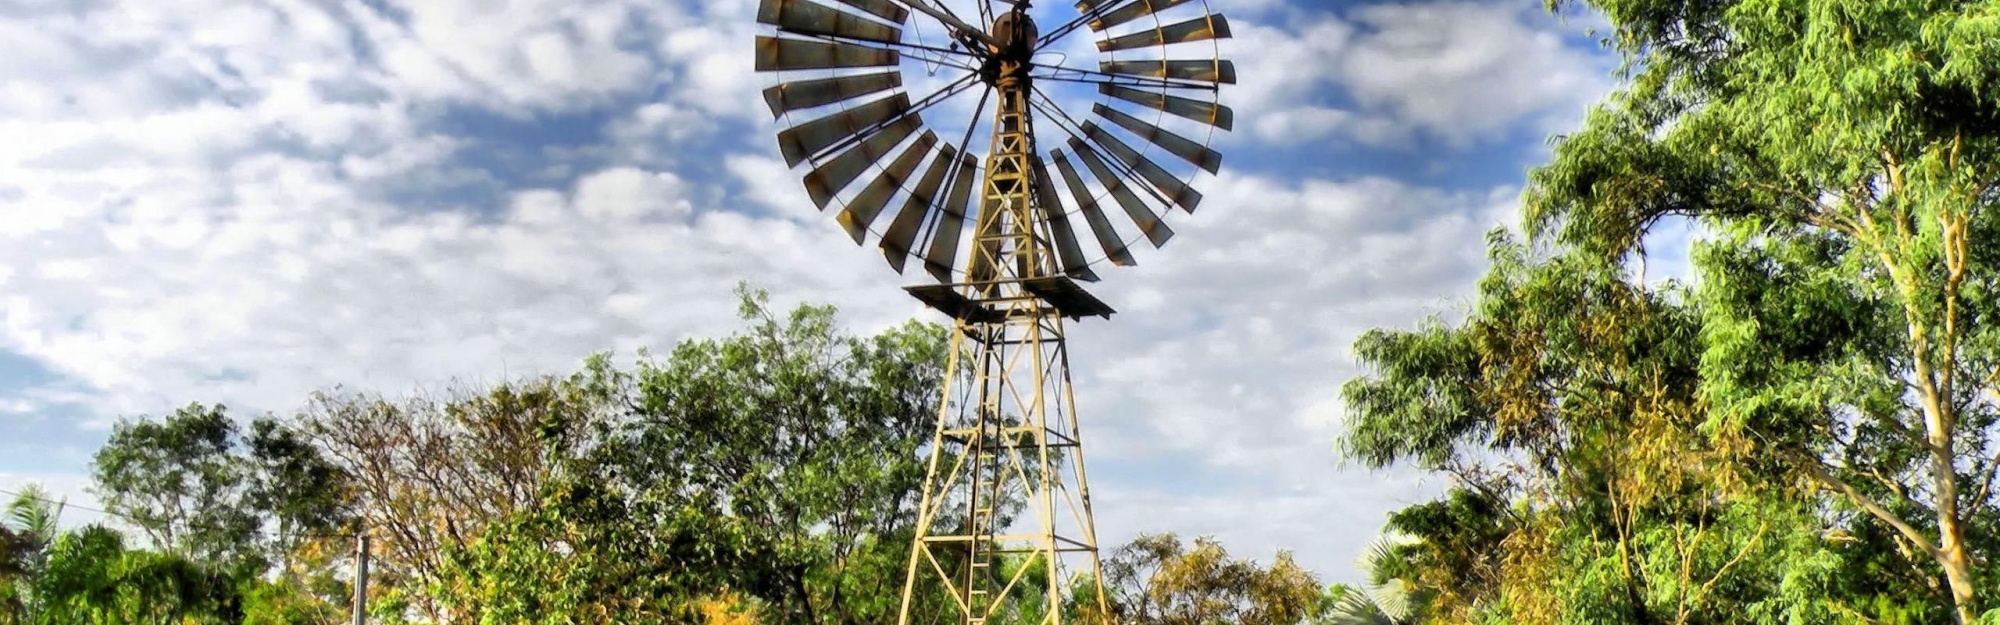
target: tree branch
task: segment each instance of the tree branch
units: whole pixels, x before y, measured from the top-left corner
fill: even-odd
[[[1996,451],[1994,455],[1988,459],[1976,481],[1980,485],[1975,497],[1968,506],[1966,514],[1970,516],[1977,513],[1980,509],[1989,505],[1989,498],[1992,493],[1992,486],[1996,473],[1996,468],[2000,468],[2000,451]],[[2000,391],[1991,385],[1993,381],[1993,376],[1989,376],[1987,383],[1982,390],[1991,398],[2000,404]],[[2000,375],[2000,369],[1996,369],[1995,375]]]
[[[1757,532],[1749,543],[1719,569],[1713,577],[1703,584],[1693,595],[1691,603],[1698,603],[1726,574],[1729,569],[1745,559],[1761,540],[1768,528],[1768,519],[1760,521]]]
[[[1815,479],[1847,496],[1849,500],[1884,522],[1889,524],[1922,549],[1934,557],[1939,553],[1933,543],[1916,528],[1898,515],[1883,506],[1845,481],[1831,474],[1818,460],[1806,458],[1796,458],[1797,454],[1792,454],[1805,472]]]

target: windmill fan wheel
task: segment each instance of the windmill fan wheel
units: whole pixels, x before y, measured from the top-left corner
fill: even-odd
[[[1220,86],[1237,82],[1234,65],[1220,58],[1219,41],[1231,36],[1229,22],[1202,0],[1083,0],[1072,7],[1038,8],[1023,0],[762,0],[757,20],[770,28],[756,39],[755,69],[775,78],[762,96],[781,127],[777,142],[787,166],[806,169],[803,182],[811,201],[834,216],[858,245],[873,241],[893,269],[902,273],[913,257],[941,284],[968,275],[960,243],[975,236],[985,145],[996,114],[986,109],[996,90],[1020,89],[1032,122],[1027,130],[1032,200],[1061,274],[1095,282],[1094,266],[1135,264],[1129,247],[1142,240],[1158,248],[1174,235],[1167,223],[1176,209],[1192,214],[1204,197],[1191,184],[1202,172],[1217,173],[1222,156],[1210,146],[1217,132],[1233,128],[1233,110],[1219,103]],[[1088,252],[1079,242],[1077,217],[1097,244]],[[1126,216],[1115,225],[1106,212],[1112,204]],[[1088,30],[1095,39],[1071,36]]]

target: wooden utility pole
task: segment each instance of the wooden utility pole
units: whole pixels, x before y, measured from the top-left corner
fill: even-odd
[[[355,566],[355,577],[352,616],[352,625],[365,625],[367,590],[368,568],[370,552],[369,537],[365,532],[358,536]]]

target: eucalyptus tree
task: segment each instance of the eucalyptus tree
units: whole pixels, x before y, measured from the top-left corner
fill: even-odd
[[[1994,2],[1957,0],[1744,0],[1740,1],[1586,0],[1613,28],[1608,40],[1626,59],[1629,84],[1592,113],[1584,129],[1559,141],[1552,162],[1534,173],[1526,204],[1530,232],[1607,258],[1629,255],[1652,227],[1673,216],[1690,218],[1714,238],[1699,252],[1702,402],[1709,408],[1704,430],[1718,437],[1735,437],[1804,480],[1834,493],[1894,535],[1898,544],[1942,574],[1941,589],[1963,623],[1991,604],[1991,584],[1977,578],[1991,552],[1993,490],[1996,402],[2000,397],[2000,326],[1995,325],[2000,186],[2000,25]]]
[[[1349,382],[1343,393],[1351,418],[1340,444],[1347,457],[1372,468],[1402,463],[1455,475],[1459,486],[1441,499],[1395,512],[1389,528],[1420,540],[1397,549],[1394,575],[1423,596],[1428,618],[1440,622],[1587,623],[1812,622],[1925,613],[1924,582],[1870,525],[1845,514],[1820,515],[1825,499],[1795,487],[1788,464],[1739,436],[1713,432],[1714,407],[1706,401],[1703,286],[1641,284],[1616,260],[1495,234],[1492,267],[1467,318],[1455,326],[1428,320],[1412,330],[1371,330],[1355,346],[1370,374]]]
[[[1516,570],[1554,585],[1601,577],[1626,588],[1622,621],[1684,621],[1690,597],[1723,614],[1798,619],[1940,614],[1967,624],[1991,604],[1996,585],[1978,574],[1995,555],[1995,424],[2000,408],[2000,330],[1994,325],[2000,164],[2000,23],[1993,2],[1906,0],[1585,0],[1611,27],[1605,42],[1623,55],[1625,84],[1592,111],[1582,129],[1558,139],[1551,162],[1533,171],[1525,200],[1527,245],[1498,241],[1496,263],[1473,317],[1462,326],[1370,333],[1356,347],[1376,371],[1346,388],[1356,425],[1342,440],[1349,455],[1373,466],[1404,461],[1457,473],[1495,515],[1437,516],[1462,537],[1487,536],[1487,547],[1434,572]],[[1625,269],[1658,225],[1683,220],[1707,235],[1694,251],[1694,283],[1654,289]],[[1572,601],[1539,603],[1500,584],[1445,583],[1476,594],[1469,605],[1502,606],[1516,614],[1573,615],[1590,607]],[[1689,584],[1645,555],[1675,552],[1710,581]],[[1606,535],[1614,538],[1608,572],[1571,558]],[[1699,537],[1721,551],[1634,549],[1635,545],[1688,545]],[[1730,578],[1782,575],[1763,595]],[[1495,472],[1492,455],[1519,459]]]

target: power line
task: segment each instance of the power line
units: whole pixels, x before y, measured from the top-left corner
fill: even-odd
[[[63,499],[51,499],[8,489],[0,489],[0,495],[9,495],[15,499],[28,499],[68,509],[78,509],[117,519],[144,529],[151,520],[115,512],[77,504]],[[346,531],[346,533],[296,533],[296,539],[351,539],[359,534]],[[208,529],[208,531],[237,531],[228,527],[217,527],[184,521],[181,525],[187,529]],[[261,529],[252,529],[251,533],[260,537],[274,537],[275,533]]]

